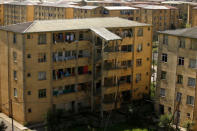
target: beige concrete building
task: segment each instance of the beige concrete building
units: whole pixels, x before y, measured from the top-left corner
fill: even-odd
[[[179,15],[182,20],[184,26],[185,25],[186,27],[186,24],[190,24],[191,26],[193,17],[192,14],[192,10],[196,5],[197,7],[197,3],[195,2],[179,1],[165,1],[163,2],[162,3],[162,4],[171,6],[175,7],[179,9]]]
[[[140,21],[140,10],[137,8],[135,8],[127,6],[75,6],[74,9],[74,18],[84,18],[101,17],[118,17],[127,19],[131,20]]]
[[[159,53],[157,81],[157,90],[156,94],[157,98],[157,110],[160,114],[169,113],[174,114],[174,123],[178,122],[182,127],[188,119],[193,121],[194,117],[194,106],[196,95],[195,89],[196,87],[196,78],[197,56],[197,51],[196,53],[197,47],[196,43],[197,41],[197,27],[193,28],[189,28],[185,29],[161,31],[159,35]]]
[[[42,121],[47,111],[52,108],[63,109],[71,113],[82,111],[85,109],[91,109],[94,111],[108,111],[114,108],[116,104],[118,108],[123,104],[134,99],[141,99],[144,95],[148,95],[150,91],[151,63],[152,45],[152,29],[151,25],[127,20],[119,18],[109,18],[104,18],[75,19],[67,20],[56,20],[28,22],[9,26],[0,27],[0,60],[0,107],[1,111],[7,114],[11,114],[11,99],[12,101],[14,118],[21,123],[34,123]],[[117,97],[117,104],[114,103]]]
[[[7,25],[19,23],[28,22],[35,20],[42,20],[61,19],[70,19],[74,17],[73,14],[73,8],[71,4],[69,3],[54,3],[56,2],[51,3],[47,2],[39,3],[27,1],[17,1],[13,2],[8,2],[4,3],[0,6],[0,10],[2,10],[2,12],[0,12],[0,20],[1,20],[0,24],[3,25]]]
[[[140,22],[145,23],[152,24],[153,26],[154,39],[158,38],[157,37],[157,31],[161,31],[169,29],[173,29],[178,28],[179,10],[177,8],[169,6],[155,5],[151,5],[139,4],[134,6],[134,7],[140,8]]]

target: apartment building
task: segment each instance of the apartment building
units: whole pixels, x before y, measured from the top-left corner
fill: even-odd
[[[139,4],[134,6],[134,7],[140,8],[140,20],[141,18],[140,22],[145,23],[151,24],[155,26],[153,26],[154,39],[157,39],[157,31],[160,31],[168,29],[173,29],[178,28],[179,10],[177,8],[169,6],[155,5],[151,5]]]
[[[84,18],[101,17],[118,17],[127,19],[132,20],[139,21],[140,19],[140,12],[138,8],[135,8],[127,6],[78,6],[80,7],[76,6],[72,8],[74,8],[74,18]]]
[[[140,10],[137,8],[135,8],[127,6],[105,6],[103,10],[103,16],[112,17],[118,17],[116,16],[123,18],[131,20],[140,21]]]
[[[87,18],[98,17],[102,17],[102,13],[103,9],[101,6],[75,6],[73,10],[74,10],[74,11],[73,15],[74,13],[74,18]]]
[[[178,1],[177,1],[166,1],[162,2],[162,4],[171,6],[175,7],[179,9],[179,15],[182,20],[183,20],[183,24],[191,24],[192,22],[193,17],[192,16],[192,10],[196,5],[197,7],[197,3],[195,2]]]
[[[173,30],[161,31],[159,35],[159,54],[158,65],[157,72],[158,70],[157,79],[157,88],[156,93],[157,99],[156,109],[160,114],[169,113],[174,113],[174,123],[178,122],[179,124],[183,126],[187,120],[194,120],[194,110],[194,106],[196,94],[196,82],[197,52],[196,53],[197,48],[196,44],[197,40],[197,28],[195,27],[193,28],[181,29],[177,30]]]
[[[197,26],[197,7],[194,7],[192,10],[192,27]]]
[[[137,22],[115,17],[105,18],[91,18],[81,19],[59,20],[37,21],[18,24],[0,27],[0,56],[0,63],[0,85],[0,109],[5,113],[10,114],[11,110],[10,102],[12,99],[13,114],[15,119],[21,123],[34,123],[42,121],[46,112],[51,108],[64,109],[71,112],[78,112],[84,109],[90,109],[94,111],[108,111],[112,109],[121,107],[122,104],[134,99],[141,99],[144,95],[148,95],[150,91],[151,63],[152,37],[152,25]]]
[[[0,12],[1,25],[7,25],[19,23],[28,22],[35,20],[41,20],[60,19],[70,19],[74,17],[73,14],[73,10],[72,5],[69,5],[69,3],[51,3],[47,2],[39,3],[27,1],[15,1],[13,2],[7,2],[2,4],[0,10],[2,10],[2,12]]]

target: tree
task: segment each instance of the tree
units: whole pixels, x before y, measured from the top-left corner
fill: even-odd
[[[173,130],[172,123],[171,125],[172,114],[164,114],[166,115],[161,115],[160,118],[159,126],[164,129],[166,130],[164,131],[169,131]]]
[[[192,126],[193,128],[194,124],[191,120],[187,120],[184,125],[184,127],[185,127],[187,131],[192,131]]]
[[[3,121],[1,121],[0,126],[0,131],[4,131],[8,128],[7,127]]]

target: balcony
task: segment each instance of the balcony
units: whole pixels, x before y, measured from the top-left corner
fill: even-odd
[[[73,41],[69,43],[70,42],[62,42],[54,43],[53,46],[53,50],[52,48],[53,51],[60,50],[63,48],[67,49],[68,50],[76,50],[76,48],[83,50],[83,49],[87,49],[92,45],[90,41],[86,40],[83,40],[79,41]]]
[[[118,66],[120,67],[112,68],[105,68],[104,72],[103,73],[104,77],[118,76],[122,76],[131,75],[131,70],[132,72],[131,66]]]
[[[132,52],[122,52],[118,51],[120,52],[104,52],[104,60],[118,59],[125,60],[127,59],[132,60],[132,54],[133,56]]]
[[[70,59],[68,59],[64,61],[59,61],[53,62],[53,67],[56,68],[72,67],[75,67],[78,62],[78,66],[82,66],[89,65],[91,62],[90,57],[82,57],[77,59],[79,60],[77,61],[76,62],[76,58]]]

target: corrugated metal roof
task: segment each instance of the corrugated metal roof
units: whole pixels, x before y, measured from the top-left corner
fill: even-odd
[[[108,10],[137,10],[139,8],[135,8],[127,6],[105,6],[104,8]]]
[[[1,30],[5,30],[22,33],[45,32],[58,31],[71,30],[75,30],[97,28],[105,28],[126,27],[145,26],[151,26],[150,24],[140,23],[135,21],[131,21],[126,19],[115,17],[106,17],[104,18],[92,18],[78,19],[74,19],[56,20],[46,20],[30,22],[12,25],[8,26],[4,26],[0,27]]]
[[[122,39],[120,37],[106,29],[107,28],[91,28],[91,30],[104,39],[108,41],[111,40],[117,40]]]
[[[189,28],[181,29],[173,30],[159,31],[159,33],[164,34],[172,35],[184,37],[193,38],[197,39],[197,27],[192,27],[194,28]]]

